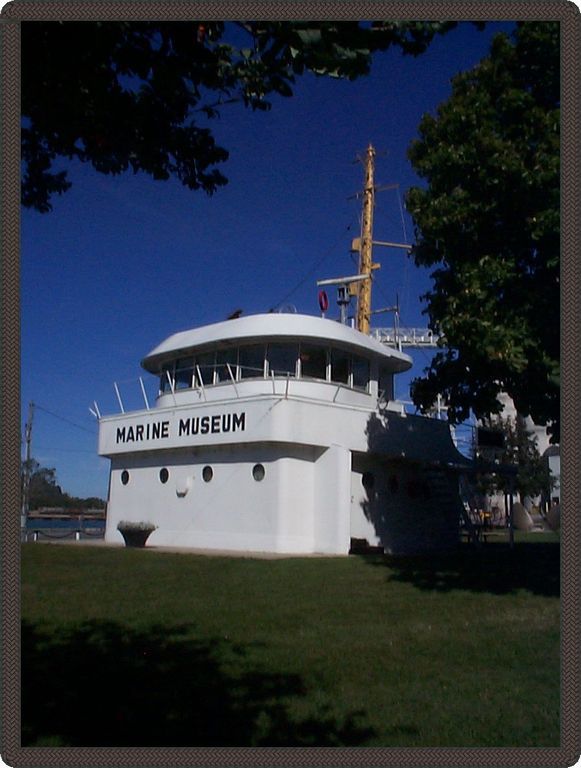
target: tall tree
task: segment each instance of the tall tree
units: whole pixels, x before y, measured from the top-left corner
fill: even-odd
[[[512,39],[504,35],[495,36],[490,53],[476,68],[453,79],[451,98],[420,122],[419,137],[410,147],[409,156],[416,171],[427,183],[425,188],[411,188],[406,203],[414,220],[417,243],[412,253],[417,265],[432,267],[433,287],[425,296],[430,327],[445,338],[425,376],[413,382],[413,399],[423,409],[430,407],[439,392],[447,398],[449,419],[457,423],[467,418],[471,409],[479,418],[500,412],[499,392],[509,393],[519,413],[530,415],[537,424],[548,424],[554,441],[559,439],[560,367],[559,205],[560,201],[559,137],[560,131],[560,69],[559,24],[550,22],[519,22]]]
[[[196,21],[178,22],[24,22],[22,26],[22,113],[23,205],[45,212],[51,209],[51,196],[65,192],[71,186],[65,169],[59,168],[59,160],[76,158],[103,173],[144,172],[159,180],[175,176],[190,189],[202,189],[211,194],[228,180],[216,166],[228,159],[228,150],[215,144],[209,121],[224,113],[225,105],[237,101],[254,110],[270,109],[270,95],[291,96],[296,78],[306,72],[352,79],[368,73],[373,53],[395,46],[414,56],[424,51],[434,36],[456,26],[447,22],[256,22],[233,23]]]
[[[519,494],[521,502],[527,497],[542,495],[547,498],[553,485],[548,463],[540,454],[534,432],[529,427],[525,418],[517,414],[514,418],[497,416],[487,420],[488,427],[504,437],[502,449],[493,449],[481,447],[476,458],[482,460],[487,468],[480,477],[480,490],[487,492],[491,490],[509,492],[513,489]],[[512,478],[499,474],[491,474],[489,468],[496,458],[503,466],[516,466],[516,475]]]

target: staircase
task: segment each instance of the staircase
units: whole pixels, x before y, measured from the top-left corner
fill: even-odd
[[[476,499],[468,483],[461,476],[459,486],[459,493],[461,492],[462,496],[467,499],[469,509],[467,510],[464,504],[460,498],[460,518],[465,529],[468,534],[469,541],[477,546],[481,544],[480,534],[481,530],[480,526],[474,523],[474,517],[478,516]]]
[[[462,526],[468,534],[469,541],[475,545],[480,547],[480,528],[474,524],[473,520],[463,504],[460,495],[459,483],[455,481],[443,471],[438,469],[427,469],[426,476],[433,496],[437,504],[443,508],[453,509],[457,509]]]

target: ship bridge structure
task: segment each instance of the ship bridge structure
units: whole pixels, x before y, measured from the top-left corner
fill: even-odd
[[[458,491],[458,476],[471,463],[455,448],[447,422],[405,412],[405,404],[394,398],[394,377],[412,368],[412,358],[402,350],[404,346],[437,346],[428,330],[399,328],[399,309],[394,329],[370,329],[372,272],[380,266],[372,261],[372,225],[374,201],[374,149],[370,146],[366,153],[361,236],[354,244],[360,255],[358,275],[317,281],[319,286],[337,285],[341,322],[299,314],[272,313],[244,316],[178,332],[164,340],[142,359],[142,367],[159,381],[155,405],[138,411],[124,412],[120,397],[121,414],[99,418],[99,454],[111,459],[106,541],[122,544],[124,526],[143,526],[152,531],[147,545],[250,552],[347,554],[360,544],[399,555],[455,547],[459,537],[459,521],[463,510]],[[347,308],[356,295],[357,309],[353,327],[347,320]],[[323,289],[318,297],[323,316],[329,304]]]
[[[122,544],[121,523],[152,525],[149,545],[241,551],[348,554],[354,540],[397,553],[454,546],[458,535],[459,510],[453,492],[456,470],[467,462],[454,446],[446,422],[408,414],[393,398],[393,377],[411,368],[411,358],[405,353],[336,321],[303,315],[265,314],[234,319],[174,334],[152,350],[142,361],[143,368],[158,379],[159,389],[154,407],[99,418],[99,453],[111,459],[111,471],[106,540]]]

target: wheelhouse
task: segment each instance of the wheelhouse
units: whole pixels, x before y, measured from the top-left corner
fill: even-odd
[[[256,337],[257,316],[219,323],[208,327],[204,336],[193,331],[176,334],[150,353],[142,362],[144,368],[159,376],[159,396],[184,390],[199,390],[248,381],[279,379],[325,383],[388,399],[393,399],[393,375],[411,366],[410,358],[397,350],[389,349],[364,335],[331,321],[303,316],[262,315],[261,320],[261,338]]]

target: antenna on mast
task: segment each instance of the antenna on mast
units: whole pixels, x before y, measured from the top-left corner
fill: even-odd
[[[359,273],[367,276],[359,284],[357,288],[357,304],[356,325],[357,329],[366,334],[370,333],[371,303],[372,275],[374,270],[379,269],[381,265],[373,262],[372,255],[373,245],[401,248],[409,251],[412,246],[408,244],[373,240],[373,217],[375,201],[375,192],[396,187],[398,185],[389,185],[377,188],[374,183],[374,172],[376,151],[370,143],[364,158],[365,178],[363,194],[363,204],[361,234],[361,238],[355,238],[352,243],[352,250],[359,253]],[[399,300],[396,315],[399,322]],[[396,308],[390,308],[391,312]]]
[[[327,279],[317,281],[317,286],[324,286],[337,285],[337,302],[340,308],[340,321],[343,325],[347,323],[347,309],[350,303],[351,298],[350,287],[365,280],[370,276],[365,274],[349,276],[344,277]]]
[[[372,245],[401,248],[410,251],[412,246],[408,244],[373,240],[373,219],[375,192],[385,189],[395,188],[399,185],[390,185],[377,188],[374,183],[374,159],[377,153],[370,143],[363,159],[365,170],[365,182],[363,192],[356,195],[356,197],[363,197],[361,236],[352,240],[352,251],[359,253],[358,275],[316,281],[318,286],[336,285],[338,294],[337,302],[340,308],[340,322],[346,324],[348,307],[352,297],[357,296],[356,328],[365,334],[370,334],[370,319],[373,314],[389,311],[395,311],[394,334],[397,341],[399,337],[399,297],[395,306],[372,311],[371,304],[372,272],[382,266],[372,260]],[[323,315],[327,308],[320,305]]]

